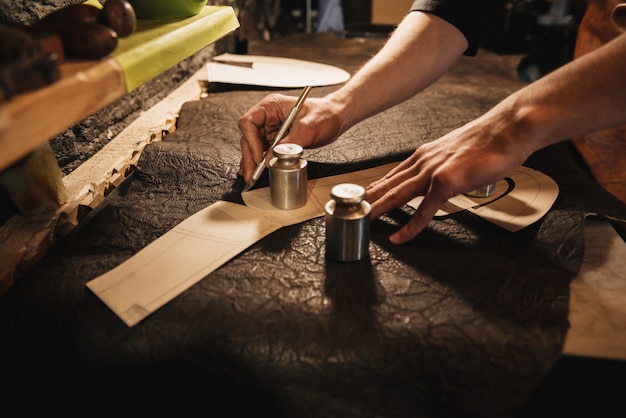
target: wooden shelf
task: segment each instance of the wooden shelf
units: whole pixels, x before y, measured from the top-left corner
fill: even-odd
[[[136,33],[127,38],[120,39],[118,47],[109,57],[99,61],[69,61],[61,65],[61,79],[53,84],[41,89],[16,96],[6,103],[1,110],[6,121],[7,128],[0,133],[0,171],[10,166],[52,137],[138,87],[201,49],[234,31],[240,26],[233,9],[227,6],[207,6],[198,15],[182,19],[152,20],[138,20]]]

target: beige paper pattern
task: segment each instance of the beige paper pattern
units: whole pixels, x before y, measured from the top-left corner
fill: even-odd
[[[508,181],[503,179],[496,183],[492,196],[485,198],[481,198],[459,195],[452,198],[437,212],[435,216],[444,216],[464,210],[471,212],[507,230],[514,232],[532,224],[542,218],[552,206],[558,195],[559,189],[555,181],[543,173],[525,166],[521,166],[507,179],[515,184],[513,189],[505,195],[509,187]],[[417,208],[423,199],[422,195],[408,202],[409,207]]]
[[[322,215],[332,187],[341,183],[353,183],[365,186],[382,177],[398,163],[392,163],[365,170],[308,181],[308,200],[306,205],[298,209],[286,210],[276,208],[270,204],[269,188],[262,188],[243,193],[243,198],[246,206],[229,202],[219,201],[189,217],[120,265],[87,283],[87,287],[92,291],[130,327],[135,325],[250,246],[264,237],[285,226],[296,224]],[[553,181],[537,171],[524,168],[514,176],[517,188],[529,190],[515,190],[502,198],[493,202],[494,207],[475,207],[480,203],[462,196],[455,198],[452,204],[458,210],[469,210],[505,227],[511,225],[517,228],[525,222],[533,222],[548,211],[556,197]],[[504,193],[499,188],[508,186],[499,184],[496,188],[496,193]]]
[[[309,195],[308,203],[304,207],[292,210],[277,209],[270,204],[269,188],[256,189],[243,194],[245,206],[234,203],[219,201],[186,219],[123,263],[106,273],[88,282],[87,286],[129,326],[133,326],[250,246],[281,227],[299,223],[323,215],[323,206],[329,198],[330,189],[337,183],[352,182],[365,186],[383,175],[392,168],[394,164],[351,173],[308,181]]]
[[[214,82],[287,88],[296,88],[308,86],[323,86],[340,84],[348,80],[351,76],[348,72],[340,68],[326,64],[290,58],[252,55],[232,54],[228,53],[213,57],[213,61],[206,64],[208,82]]]

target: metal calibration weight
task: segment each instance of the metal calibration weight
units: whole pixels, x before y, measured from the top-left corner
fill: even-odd
[[[370,210],[370,204],[365,201],[365,188],[359,185],[347,183],[343,183],[334,186],[330,193],[331,200],[325,204],[325,214],[326,234],[325,239],[327,256],[339,261],[357,261],[367,257],[369,250]]]
[[[493,184],[489,184],[480,188],[475,189],[468,192],[464,193],[466,196],[473,197],[483,198],[490,197],[494,192],[496,184],[495,183]]]
[[[270,196],[272,205],[281,209],[293,209],[301,207],[305,205],[307,201],[307,161],[301,158],[303,154],[303,149],[300,145],[288,143],[283,143],[275,146],[272,151],[274,156],[269,163]]]

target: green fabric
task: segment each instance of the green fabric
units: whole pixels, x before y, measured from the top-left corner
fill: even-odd
[[[111,56],[117,60],[123,69],[127,92],[129,92],[203,48],[237,29],[239,23],[232,7],[224,6],[206,6],[202,12],[192,17],[176,19],[138,19],[136,32],[130,37],[120,39],[118,46]]]

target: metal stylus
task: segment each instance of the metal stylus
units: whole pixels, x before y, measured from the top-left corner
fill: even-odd
[[[304,102],[311,90],[311,86],[306,86],[300,95],[285,121],[281,127],[270,147],[265,151],[261,160],[258,164],[250,179],[245,186],[242,193],[251,189],[262,174],[266,166],[266,157],[272,150],[283,138],[292,125]]]

